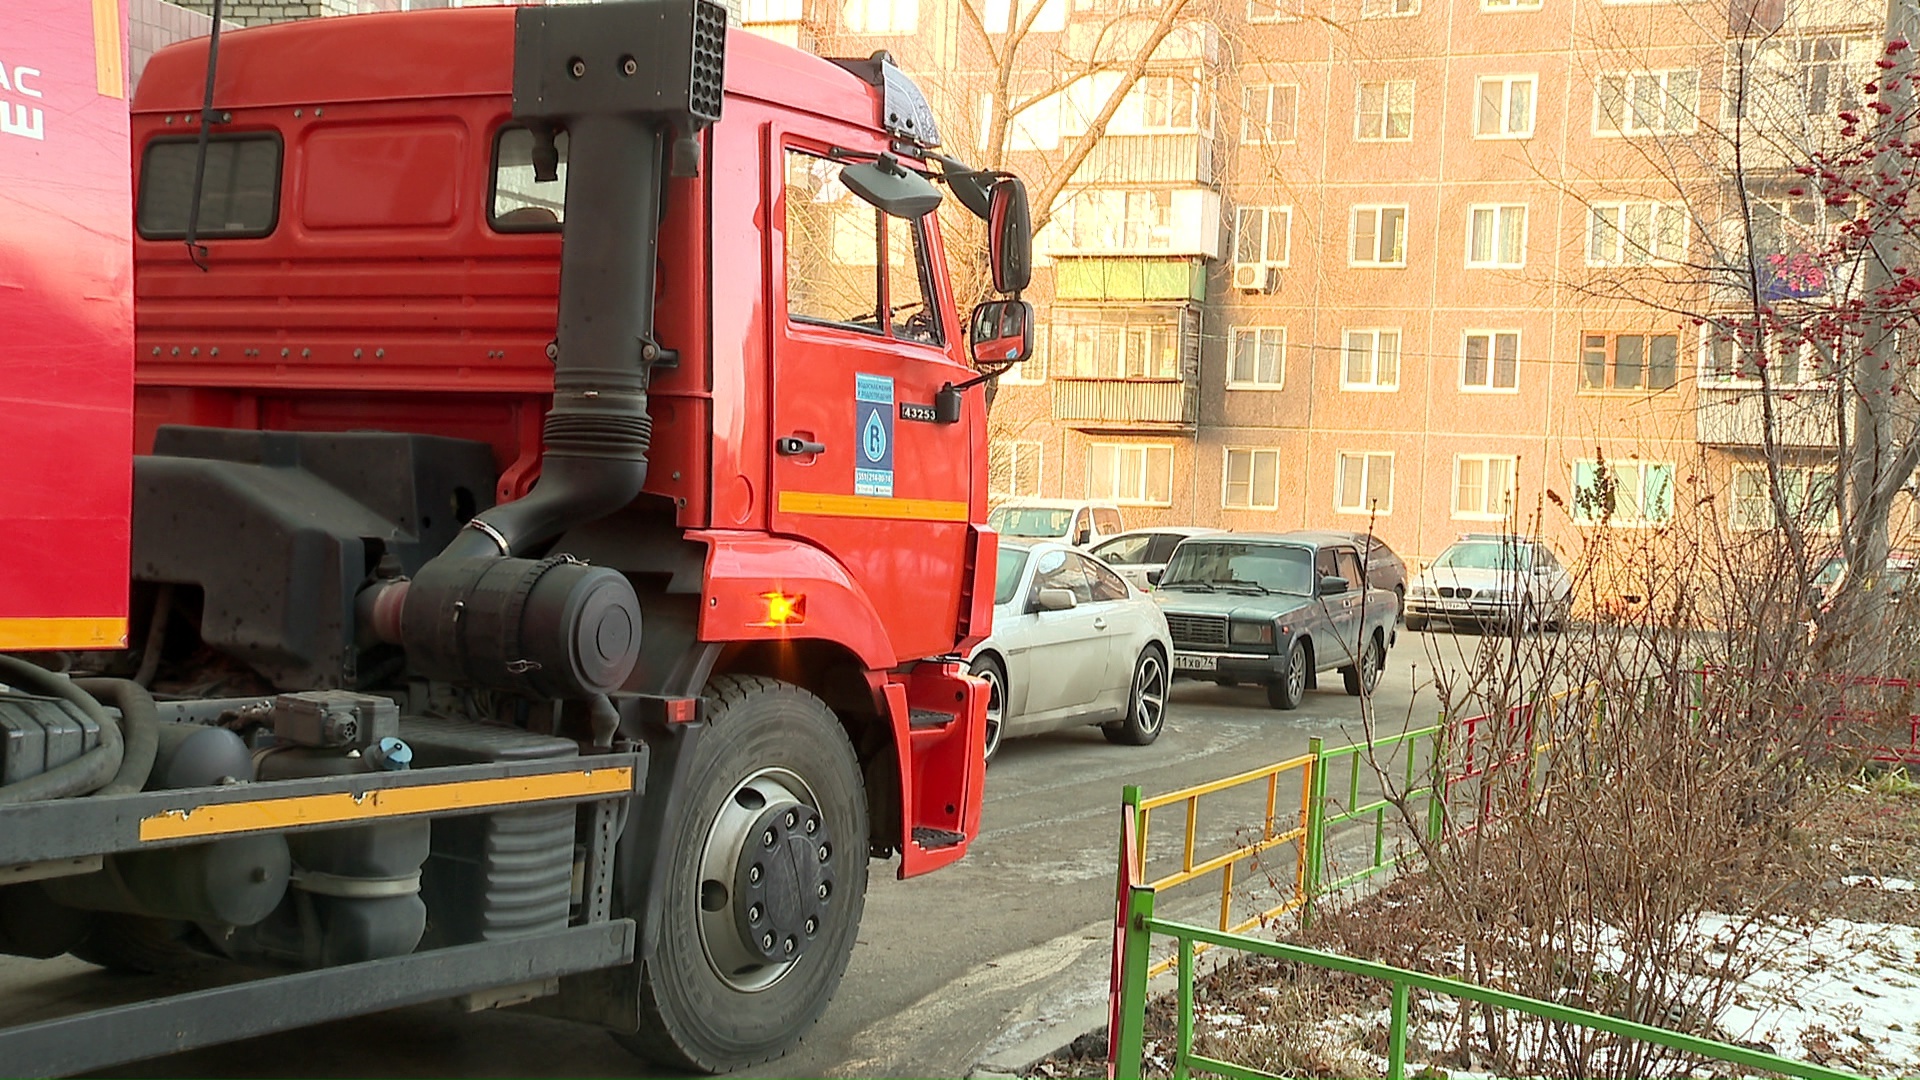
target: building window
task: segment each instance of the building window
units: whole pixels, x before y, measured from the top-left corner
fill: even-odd
[[[1466,263],[1469,268],[1518,268],[1524,266],[1528,207],[1523,205],[1470,206],[1469,211],[1468,249]]]
[[[1271,23],[1299,20],[1305,13],[1303,0],[1247,0],[1247,21],[1254,23]]]
[[[1596,77],[1594,133],[1598,135],[1658,135],[1692,132],[1696,125],[1698,86],[1698,71],[1693,69],[1604,74]]]
[[[1287,330],[1283,327],[1234,327],[1231,333],[1231,348],[1230,367],[1227,384],[1229,389],[1281,389],[1284,384]]]
[[[1335,507],[1338,512],[1386,516],[1391,513],[1392,483],[1394,454],[1386,452],[1354,452],[1342,451],[1337,454]]]
[[[1278,505],[1279,450],[1228,447],[1225,453],[1222,506],[1227,509],[1274,510]]]
[[[1537,75],[1484,76],[1478,80],[1478,105],[1475,117],[1475,136],[1482,138],[1528,138],[1534,133],[1534,104],[1537,88]]]
[[[1482,11],[1489,12],[1533,11],[1541,9],[1542,0],[1481,0],[1480,6]]]
[[[1138,106],[1138,127],[1141,132],[1190,132],[1194,130],[1198,89],[1192,80],[1176,75],[1144,75],[1139,80],[1128,95]]]
[[[1351,212],[1350,227],[1352,239],[1349,255],[1349,266],[1402,267],[1406,265],[1405,243],[1407,206],[1355,206]]]
[[[1089,498],[1110,500],[1121,503],[1164,506],[1171,505],[1172,445],[1093,443],[1088,448],[1087,490]]]
[[[1405,17],[1418,14],[1420,10],[1420,0],[1361,0],[1361,18]]]
[[[1781,491],[1787,512],[1808,529],[1821,532],[1837,532],[1836,470],[1826,467],[1821,468],[1781,466],[1779,470]],[[1737,531],[1759,531],[1777,528],[1778,522],[1769,488],[1768,469],[1762,465],[1738,465],[1733,468],[1729,526]]]
[[[1412,138],[1414,98],[1414,82],[1410,80],[1394,80],[1382,82],[1361,82],[1357,88],[1355,138],[1360,141],[1406,141]]]
[[[1860,87],[1868,81],[1879,43],[1870,38],[1831,36],[1797,38],[1769,35],[1762,39],[1736,42],[1727,47],[1725,66],[1727,84],[1723,96],[1723,113],[1728,119],[1747,118],[1783,123],[1795,118],[1829,118],[1860,106]]]
[[[1290,254],[1291,207],[1256,206],[1239,208],[1236,214],[1235,265],[1257,265],[1283,267],[1288,265]]]
[[[1345,332],[1344,358],[1341,370],[1341,386],[1342,390],[1388,391],[1397,390],[1401,339],[1399,329],[1350,329]]]
[[[918,0],[846,0],[843,10],[848,32],[860,34],[913,34],[917,32],[919,7]]]
[[[1677,379],[1678,336],[1674,334],[1629,334],[1589,332],[1583,334],[1579,386],[1581,390],[1660,390],[1673,387]]]
[[[1146,253],[1171,250],[1180,241],[1175,193],[1168,190],[1104,188],[1080,191],[1063,203],[1054,224],[1074,253]]]
[[[1579,460],[1574,463],[1572,516],[1576,523],[1587,525],[1642,526],[1667,524],[1673,519],[1675,465],[1668,463]]]
[[[1296,141],[1298,88],[1295,84],[1263,84],[1243,87],[1242,141],[1249,144],[1276,143],[1290,143]]]
[[[1065,29],[1069,11],[1068,0],[1018,0],[1017,4],[1009,0],[984,0],[981,10],[983,23],[990,34],[1009,33],[1019,28],[1037,3],[1041,9],[1034,17],[1029,32],[1044,33],[1058,33]]]
[[[1636,201],[1590,204],[1589,211],[1587,266],[1608,266],[1668,264],[1684,261],[1687,247],[1686,214],[1681,205]]]
[[[1452,517],[1475,520],[1502,520],[1513,510],[1518,457],[1509,455],[1456,455]]]
[[[1048,359],[1053,377],[1120,379],[1171,379],[1179,377],[1183,340],[1180,310],[1171,308],[1111,308],[1075,309],[1057,307],[1052,311]]]
[[[1026,440],[996,441],[990,444],[989,465],[989,492],[991,496],[1008,497],[1035,497],[1040,495],[1043,463],[1043,444],[1038,441]]]
[[[1519,331],[1490,331],[1470,330],[1464,335],[1461,387],[1469,391],[1512,391],[1517,389]]]
[[[1776,333],[1766,345],[1766,353],[1771,358],[1766,367],[1767,382],[1776,387],[1804,386],[1829,380],[1837,373],[1844,357],[1833,341],[1823,338],[1809,339],[1799,334]],[[1759,387],[1762,383],[1755,333],[1749,328],[1714,326],[1707,335],[1703,376],[1712,385],[1732,387]]]

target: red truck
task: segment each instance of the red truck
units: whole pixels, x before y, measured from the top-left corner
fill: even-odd
[[[897,856],[903,878],[959,859],[979,824],[986,694],[954,658],[990,631],[996,539],[985,526],[985,380],[1031,350],[1029,221],[1020,181],[945,158],[925,98],[886,55],[832,62],[733,31],[711,0],[642,0],[575,7],[446,10],[277,24],[172,46],[152,58],[126,111],[111,5],[60,5],[5,43],[0,178],[29,211],[0,220],[0,476],[0,952],[148,971],[235,968],[208,988],[0,1028],[0,1060],[10,1074],[61,1074],[429,999],[527,1007],[604,1026],[636,1052],[672,1067],[720,1071],[779,1056],[821,1015],[847,966],[871,860]],[[960,316],[935,211],[948,195],[983,221],[997,298]]]

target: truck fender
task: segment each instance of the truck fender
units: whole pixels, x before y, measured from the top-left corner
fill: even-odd
[[[887,671],[900,663],[876,607],[843,566],[823,550],[801,541],[761,534],[703,531],[687,533],[688,537],[709,545],[700,613],[699,638],[705,641],[782,641],[811,638],[833,641],[849,649],[868,671]],[[794,599],[793,617],[778,625],[769,621],[769,596],[775,594]]]

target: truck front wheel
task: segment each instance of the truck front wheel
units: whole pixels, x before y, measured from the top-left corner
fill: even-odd
[[[705,703],[708,729],[694,748],[676,818],[661,825],[669,831],[664,886],[656,895],[660,932],[653,955],[641,961],[640,1029],[615,1035],[628,1049],[669,1067],[720,1072],[776,1058],[791,1049],[824,1012],[846,968],[863,908],[868,858],[868,806],[855,752],[838,720],[820,699],[797,687],[767,678],[725,675],[709,684]]]

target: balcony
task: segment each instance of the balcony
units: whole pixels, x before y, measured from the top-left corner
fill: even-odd
[[[1189,187],[1170,190],[1097,186],[1081,190],[1056,202],[1054,217],[1035,238],[1035,249],[1049,257],[1102,256],[1193,257],[1213,259],[1220,257],[1221,225],[1221,196],[1209,187]]]
[[[1197,387],[1192,381],[1176,378],[1108,378],[1056,377],[1051,380],[1053,418],[1081,431],[1124,433],[1194,433],[1197,421]]]
[[[1763,400],[1758,388],[1732,389],[1711,388],[1703,383],[1699,390],[1696,412],[1697,440],[1702,445],[1741,448],[1761,448],[1764,444]],[[1793,390],[1789,401],[1786,394],[1777,390],[1773,397],[1775,446],[1787,449],[1836,449],[1835,392],[1830,388],[1804,387]]]
[[[1214,181],[1214,136],[1190,132],[1134,135],[1110,135],[1097,141],[1073,176],[1075,185],[1114,185],[1147,184],[1212,185]],[[1072,153],[1074,140],[1063,144],[1062,154]]]
[[[1111,15],[1088,18],[1074,18],[1066,28],[1062,53],[1073,61],[1123,65],[1134,58],[1148,39],[1155,22],[1154,17],[1116,20]],[[1155,49],[1150,59],[1155,63],[1190,62],[1212,65],[1219,62],[1221,53],[1221,33],[1217,25],[1208,20],[1192,19],[1179,22]]]

